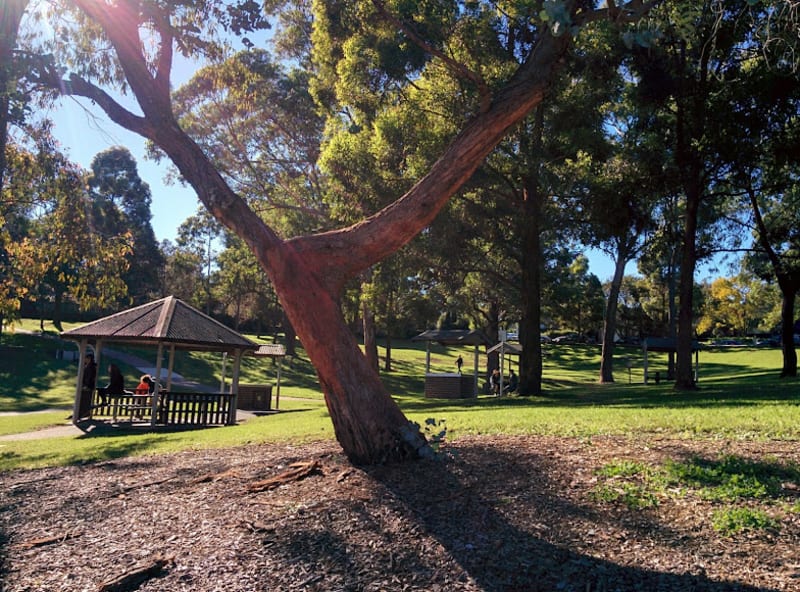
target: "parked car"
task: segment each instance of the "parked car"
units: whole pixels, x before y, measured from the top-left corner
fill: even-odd
[[[553,338],[552,342],[558,344],[570,344],[585,343],[586,339],[582,336],[576,333],[569,333],[569,334],[558,336]]]

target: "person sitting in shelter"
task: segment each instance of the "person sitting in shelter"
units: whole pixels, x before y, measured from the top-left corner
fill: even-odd
[[[135,388],[135,393],[140,395],[145,394],[153,394],[155,387],[155,383],[152,378],[149,374],[145,374],[141,376],[139,385]]]
[[[499,369],[495,368],[492,372],[490,378],[490,382],[492,394],[496,395],[500,395],[500,382],[501,378],[500,374]]]
[[[108,402],[108,397],[114,395],[121,395],[125,394],[124,381],[122,374],[118,366],[111,364],[108,366],[109,380],[108,386],[104,387],[98,388],[98,393],[101,399],[101,404],[106,405]]]
[[[512,393],[516,391],[518,387],[518,377],[512,368],[510,373],[508,385],[505,387],[504,391],[507,393]]]

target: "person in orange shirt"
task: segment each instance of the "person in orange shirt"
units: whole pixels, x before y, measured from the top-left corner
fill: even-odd
[[[155,383],[152,379],[149,374],[145,374],[141,376],[139,385],[136,387],[135,392],[137,394],[151,394],[154,390]]]

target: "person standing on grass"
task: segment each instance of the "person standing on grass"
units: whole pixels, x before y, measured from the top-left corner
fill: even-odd
[[[462,373],[463,359],[461,355],[459,355],[456,361],[457,369],[459,374],[461,374]]]

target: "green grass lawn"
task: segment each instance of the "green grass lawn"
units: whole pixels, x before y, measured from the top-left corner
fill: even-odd
[[[616,354],[616,384],[598,385],[600,347],[596,346],[549,346],[544,364],[545,394],[538,397],[482,397],[466,400],[427,399],[423,396],[426,344],[400,341],[392,343],[392,371],[381,371],[385,384],[411,421],[423,424],[428,417],[444,421],[449,441],[464,434],[539,434],[586,437],[601,435],[736,439],[800,439],[800,380],[776,378],[781,365],[781,350],[758,348],[711,348],[700,353],[700,389],[695,392],[675,392],[669,382],[643,385],[642,350],[620,348]],[[259,417],[236,426],[192,431],[97,434],[68,438],[0,442],[0,469],[78,463],[129,455],[150,454],[192,448],[224,447],[271,441],[299,442],[333,438],[332,428],[313,369],[301,350],[299,357],[282,362],[280,413]],[[6,332],[0,341],[0,412],[38,411],[56,408],[61,411],[19,415],[0,415],[0,435],[24,432],[65,422],[72,405],[78,363],[57,358],[56,351],[75,344],[60,342],[53,333],[42,335]],[[220,355],[178,352],[174,370],[204,384],[219,385],[222,362]],[[474,350],[430,345],[431,372],[453,372],[459,353],[465,359],[464,370],[472,373]],[[241,370],[241,383],[274,383],[277,371],[272,361],[246,357]],[[666,355],[649,354],[650,373],[666,371]],[[136,368],[121,368],[130,384],[139,377]],[[155,350],[140,349],[132,352],[146,359],[155,358]],[[107,379],[102,370],[97,382]],[[486,360],[480,356],[481,374]]]

